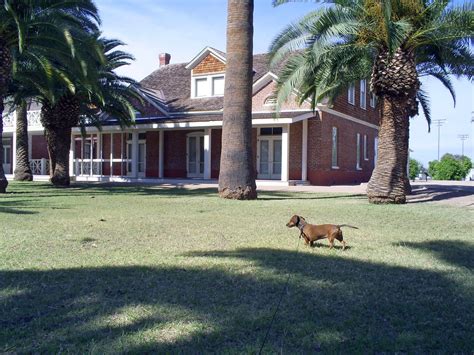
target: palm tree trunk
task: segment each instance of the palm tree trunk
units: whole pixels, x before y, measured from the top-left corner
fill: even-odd
[[[16,167],[14,173],[14,179],[18,181],[33,181],[33,176],[29,162],[28,132],[27,130],[28,126],[27,115],[27,104],[25,100],[16,108]]]
[[[78,124],[80,111],[79,98],[71,94],[67,94],[60,98],[57,103],[51,104],[47,102],[43,102],[41,116],[41,121],[45,130],[45,136],[48,148],[50,159],[50,180],[56,187],[67,187],[70,185],[69,164],[69,154],[71,143],[71,136],[72,128]]]
[[[253,60],[253,20],[254,0],[228,0],[227,39],[226,72],[223,119],[222,145],[219,180],[219,195],[223,198],[244,200],[257,198],[255,179],[255,170],[253,161],[252,138],[252,82]]]
[[[3,99],[0,94],[0,193],[6,193],[6,189],[8,185],[8,182],[5,175],[3,167],[3,153],[4,155],[3,150],[4,151],[2,138],[3,132],[3,114],[4,108]]]
[[[71,127],[49,127],[45,129],[45,136],[50,154],[50,180],[55,186],[62,187],[67,187],[70,185],[69,164],[69,153],[71,142]]]
[[[406,100],[387,97],[383,99],[382,108],[382,115],[379,133],[379,143],[377,163],[367,187],[367,195],[371,203],[394,203],[401,204],[406,203],[406,195],[410,188],[407,172],[409,129],[409,117],[406,109],[407,105]]]

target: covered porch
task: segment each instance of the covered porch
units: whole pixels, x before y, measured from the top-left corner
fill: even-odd
[[[137,181],[162,182],[168,179],[179,180],[211,181],[218,179],[222,139],[222,121],[213,122],[194,122],[143,124],[123,130],[114,126],[107,126],[102,129],[88,128],[84,137],[78,129],[73,131],[72,142],[70,153],[70,174],[78,181],[109,181],[114,182]],[[305,183],[307,178],[307,156],[308,122],[306,118],[296,122],[291,119],[254,120],[253,119],[253,146],[255,166],[260,184],[279,184],[283,186],[296,183]]]

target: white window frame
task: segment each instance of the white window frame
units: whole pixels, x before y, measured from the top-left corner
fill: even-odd
[[[196,99],[212,97],[221,97],[225,96],[223,94],[215,95],[214,94],[213,82],[214,78],[220,77],[224,77],[224,86],[225,88],[225,74],[221,73],[217,74],[207,75],[202,75],[192,76],[191,85],[191,97],[192,99]],[[196,96],[197,92],[196,88],[196,84],[197,80],[201,80],[202,79],[206,79],[208,87],[207,94],[207,95],[200,96]]]
[[[367,100],[367,81],[365,80],[361,80],[360,83],[360,106],[362,109],[366,109]]]
[[[376,101],[377,99],[375,95],[376,94],[370,93],[370,106],[373,108],[377,107],[376,106]]]
[[[352,105],[355,105],[355,86],[353,83],[349,85],[348,90],[348,103]]]
[[[332,141],[331,148],[331,165],[332,169],[339,169],[338,162],[338,131],[337,127],[332,127],[332,133],[331,137]]]
[[[364,135],[364,148],[363,146],[364,154],[364,160],[367,161],[369,160],[368,153],[368,139],[367,135]]]
[[[358,170],[362,170],[361,166],[360,151],[360,133],[357,133],[356,136],[356,169]]]

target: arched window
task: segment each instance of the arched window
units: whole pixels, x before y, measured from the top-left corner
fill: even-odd
[[[277,100],[276,96],[270,96],[265,99],[264,104],[266,106],[275,106],[277,104]]]

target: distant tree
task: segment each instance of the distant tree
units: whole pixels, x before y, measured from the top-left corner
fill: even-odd
[[[410,158],[409,163],[409,177],[412,181],[413,180],[418,176],[422,169],[422,164],[418,161],[416,159]]]
[[[472,163],[469,157],[463,156],[458,156],[450,154],[445,154],[440,161],[436,160],[429,162],[429,173],[434,179],[439,180],[461,180],[465,178],[469,172],[472,167]]]

